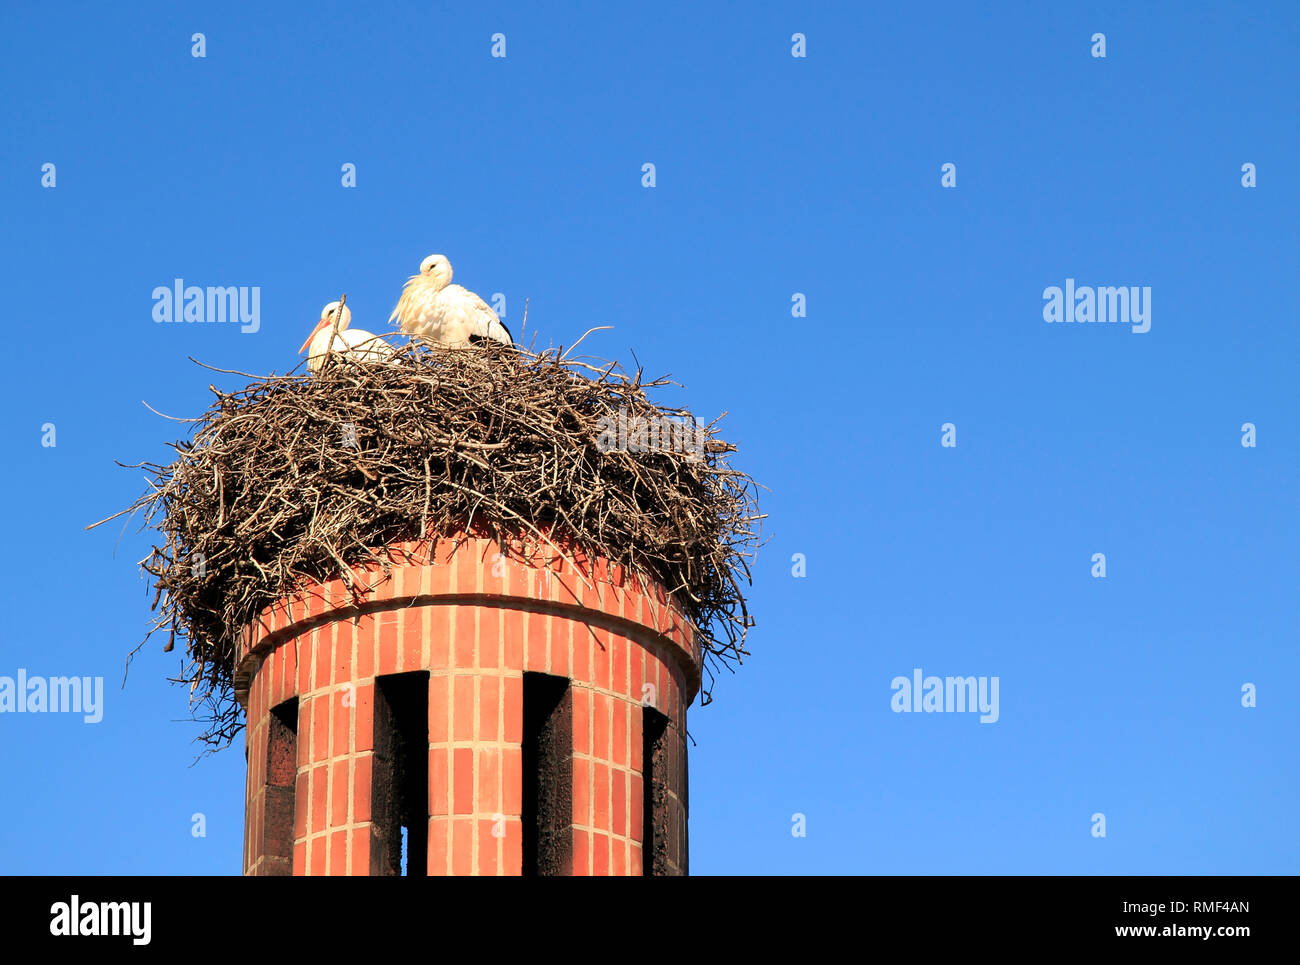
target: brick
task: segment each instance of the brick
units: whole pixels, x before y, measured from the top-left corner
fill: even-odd
[[[572,790],[573,812],[573,823],[584,826],[591,826],[590,809],[590,772],[591,764],[589,760],[576,757],[573,761]]]
[[[482,592],[483,567],[480,560],[479,540],[470,540],[456,553],[455,568],[455,592],[462,594]],[[486,569],[490,572],[491,558],[490,552],[485,558],[488,565]]]
[[[419,670],[426,666],[424,655],[424,636],[422,630],[422,615],[421,608],[404,608],[399,614],[399,626],[401,642],[401,665],[403,671]]]
[[[347,759],[336,761],[332,764],[330,822],[330,827],[340,827],[348,823],[348,802],[350,786],[349,763]]]
[[[501,682],[499,677],[485,675],[478,677],[479,695],[479,718],[476,738],[481,741],[496,741],[498,737],[498,723],[500,711],[500,698]]]
[[[352,709],[352,715],[354,719],[355,747],[357,752],[373,750],[374,722],[374,682],[356,686],[355,705]]]
[[[630,838],[636,842],[644,841],[643,816],[644,818],[643,780],[640,775],[634,773],[629,775],[630,831]]]
[[[455,609],[452,617],[454,628],[452,639],[452,651],[456,668],[470,669],[476,665],[474,652],[476,642],[478,606],[463,606]]]
[[[508,558],[508,554],[502,554],[497,544],[493,542],[486,551],[486,555],[482,561],[482,570],[480,581],[482,594],[500,598],[505,592],[509,576],[509,570],[513,564]]]
[[[347,831],[334,831],[330,836],[330,846],[329,863],[331,875],[342,876],[347,875]]]
[[[350,632],[355,642],[356,658],[356,677],[363,680],[375,675],[375,647],[377,623],[373,615],[366,614],[360,616],[355,624],[349,623]]]
[[[354,638],[349,625],[342,622],[331,624],[331,634],[333,638],[332,675],[333,682],[336,686],[352,678]]]
[[[507,670],[519,670],[523,668],[525,633],[525,615],[523,610],[507,608],[503,612],[502,629],[503,655],[503,667]]]
[[[589,832],[575,829],[573,833],[573,866],[572,875],[577,876],[587,876],[591,874],[591,836]]]
[[[620,699],[613,699],[612,704],[612,731],[610,759],[614,764],[624,765],[628,764],[628,720],[630,709],[628,702]]]
[[[593,639],[590,675],[593,682],[600,689],[608,690],[611,686],[611,663],[612,659],[611,640],[611,635],[602,628],[592,627],[591,632]]]
[[[324,764],[311,769],[311,811],[309,822],[308,833],[312,834],[325,830],[328,826],[327,813],[328,795],[328,767]]]
[[[501,663],[503,611],[499,608],[479,608],[478,632],[479,634],[478,649],[479,667],[496,669]]]
[[[557,635],[564,624],[543,614],[529,613],[526,620],[526,647],[524,669],[531,671],[546,672],[548,664],[548,628]]]
[[[373,756],[369,755],[362,755],[354,758],[353,769],[353,809],[352,822],[361,823],[369,822],[372,816],[371,807]],[[368,875],[368,871],[362,873]]]
[[[638,772],[643,770],[643,733],[644,711],[642,705],[638,704],[628,704],[629,739],[628,743],[630,752],[626,763],[630,769]]]
[[[566,621],[568,625],[558,633],[553,632],[549,653],[550,657],[550,667],[549,672],[557,676],[566,677],[570,676],[570,667],[572,642],[575,638],[574,631],[574,624],[570,621]]]
[[[370,830],[368,825],[364,827],[354,828],[351,832],[351,841],[349,867],[349,875],[354,876],[369,876]]]
[[[296,876],[301,876],[305,874],[306,866],[306,847],[305,842],[299,842],[294,844],[293,855],[293,874]]]
[[[500,839],[492,835],[496,823],[490,819],[483,819],[478,822],[478,864],[477,873],[486,876],[494,876],[498,874],[498,853],[500,845]]]
[[[474,739],[475,719],[474,698],[476,686],[474,676],[461,674],[452,678],[453,696],[453,739],[458,741]]]
[[[615,876],[626,876],[627,860],[627,845],[625,840],[614,837],[611,841],[611,873]]]
[[[454,540],[449,538],[436,538],[433,545],[433,564],[441,570],[444,580],[449,574],[448,568],[454,561]]]
[[[400,600],[405,600],[417,594],[419,585],[419,571],[411,566],[407,560],[403,559],[402,563],[394,569],[392,586],[394,598]]]
[[[329,719],[330,700],[327,692],[311,699],[312,721],[311,748],[312,746],[311,761],[316,762],[323,761],[328,757]]]
[[[593,832],[592,837],[592,874],[596,876],[606,876],[609,872],[609,836],[600,832]]]
[[[571,686],[572,700],[572,724],[573,730],[574,752],[580,754],[591,754],[589,726],[590,719],[591,691],[584,686]]]
[[[453,813],[458,815],[474,813],[474,799],[473,750],[469,748],[458,748],[453,751],[452,775],[453,787]]]
[[[503,846],[503,859],[501,873],[510,876],[522,876],[522,826],[518,820],[510,820],[508,815],[505,825],[506,834],[502,842]]]
[[[504,579],[501,583],[503,593],[513,597],[527,598],[532,596],[531,582],[534,568],[530,562],[512,554],[505,561],[505,568]]]
[[[522,741],[523,715],[523,681],[521,676],[507,676],[501,679],[501,699],[504,728],[501,739],[508,743],[518,744]]]
[[[429,739],[432,744],[444,743],[449,740],[449,716],[448,712],[450,677],[437,673],[430,675],[428,708],[429,716]]]
[[[591,824],[593,828],[607,831],[611,828],[610,817],[610,770],[607,764],[598,761],[593,763],[592,770],[592,817]]]
[[[334,689],[329,698],[333,720],[332,726],[333,730],[332,756],[340,756],[350,752],[350,739],[352,718],[355,707],[355,693],[343,685]]]
[[[309,771],[301,770],[296,774],[295,787],[294,839],[299,840],[306,837],[308,805]],[[252,813],[256,813],[255,809]]]
[[[310,635],[303,635],[295,638],[289,645],[296,648],[300,659],[297,665],[297,690],[300,696],[308,693],[312,688],[310,672],[314,656],[314,651]]]
[[[533,574],[533,593],[536,598],[548,601],[554,601],[559,599],[561,575],[563,567],[562,559],[549,560]]]
[[[611,680],[610,689],[617,693],[628,694],[628,651],[630,644],[624,637],[616,634],[611,636]]]
[[[322,689],[329,686],[332,662],[333,629],[332,625],[325,625],[312,631],[309,635],[315,654],[315,670],[313,683],[314,689]]]
[[[447,815],[450,809],[450,778],[449,774],[450,752],[443,748],[435,748],[429,751],[429,815]]]
[[[278,655],[278,647],[276,652],[272,652],[264,658],[262,666],[258,671],[259,676],[265,675],[267,679],[267,689],[269,696],[267,707],[273,707],[279,702],[278,697],[280,686],[281,664],[282,662]]]
[[[473,840],[472,836],[473,828],[473,820],[466,818],[454,818],[452,822],[452,874],[459,876],[467,876],[473,873]]]
[[[503,812],[508,816],[519,817],[522,811],[522,750],[517,747],[507,747],[502,750]],[[580,765],[576,760],[574,764],[575,770]]]
[[[571,667],[571,679],[592,683],[592,652],[595,645],[595,638],[586,626],[574,623],[566,631],[566,639],[570,639]]]
[[[557,575],[550,581],[552,589],[550,596],[553,601],[568,605],[581,605],[581,583],[577,575],[566,571],[563,575]],[[569,567],[565,565],[564,569],[568,571]]]
[[[622,617],[626,592],[623,587],[615,583],[606,583],[603,588],[603,611],[615,617]]]
[[[428,871],[430,875],[444,876],[450,873],[451,827],[448,817],[434,817],[430,819],[428,839]]]
[[[620,769],[611,769],[611,830],[615,835],[623,836],[627,835],[628,823],[627,807],[628,803],[627,785],[628,781],[628,772]]]
[[[644,685],[646,681],[646,664],[652,659],[641,646],[637,645],[632,649],[629,685],[629,695],[640,704],[644,695]]]
[[[379,675],[390,675],[398,672],[398,638],[397,613],[390,611],[385,611],[378,614],[376,631],[378,640],[378,660],[375,671]]]
[[[423,620],[427,622],[427,636],[429,644],[429,670],[450,669],[451,608],[447,606],[430,606],[423,608]]]
[[[279,701],[290,699],[298,693],[297,680],[297,669],[296,648],[292,641],[278,647],[278,655],[282,664],[281,671],[281,692],[279,696]]]
[[[592,739],[591,756],[600,759],[608,759],[610,755],[610,699],[607,695],[597,692],[592,694],[592,721],[591,725]]]
[[[664,692],[662,684],[663,672],[663,665],[661,660],[656,656],[652,658],[647,656],[647,672],[646,681],[652,688],[649,695],[652,699],[652,706],[661,712],[665,712],[667,708],[664,698]]]

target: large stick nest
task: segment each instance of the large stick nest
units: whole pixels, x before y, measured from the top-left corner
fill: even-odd
[[[141,511],[163,539],[140,564],[154,581],[154,632],[185,641],[185,658],[175,682],[190,684],[192,712],[206,726],[200,740],[215,749],[227,745],[244,726],[233,688],[234,660],[241,631],[271,605],[311,580],[350,579],[352,565],[386,561],[376,552],[389,543],[470,531],[494,535],[508,554],[510,541],[527,536],[563,555],[578,549],[658,580],[674,595],[692,622],[706,662],[702,701],[708,703],[715,668],[740,662],[751,621],[743,595],[761,521],[753,479],[727,464],[736,447],[714,436],[718,420],[699,426],[686,410],[661,407],[647,399],[646,390],[670,384],[666,377],[647,382],[613,364],[499,346],[447,351],[413,343],[399,350],[390,365],[356,365],[332,356],[319,374],[260,377],[239,392],[219,392],[205,415],[192,421],[191,438],[171,444],[178,456],[171,464],[142,463],[151,489],[124,512]],[[661,429],[656,440],[638,436],[638,419]],[[625,450],[616,435],[621,414],[627,427]]]

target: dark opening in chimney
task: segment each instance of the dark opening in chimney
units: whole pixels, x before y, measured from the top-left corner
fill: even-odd
[[[562,876],[572,874],[572,786],[573,768],[572,697],[568,679],[541,673],[525,673],[523,677],[522,805],[523,871],[524,876]]]
[[[669,874],[671,815],[669,796],[670,776],[670,751],[669,742],[672,738],[668,726],[669,718],[651,706],[643,706],[643,823],[642,870],[644,876],[663,876]]]
[[[371,876],[427,876],[428,794],[428,703],[429,675],[427,670],[376,677],[374,703],[374,755],[372,772]]]
[[[297,755],[298,700],[294,698],[275,706],[268,717],[264,822],[264,864],[262,873],[266,875],[292,875],[292,868]]]

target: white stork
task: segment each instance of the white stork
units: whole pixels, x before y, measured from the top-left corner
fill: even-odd
[[[327,354],[340,354],[349,360],[367,363],[387,362],[395,350],[378,336],[366,331],[349,329],[351,313],[346,306],[335,300],[324,307],[315,329],[300,348],[300,353],[308,351],[308,369],[315,374],[324,364]],[[340,307],[342,311],[336,322]]]
[[[419,273],[409,278],[389,321],[398,320],[400,332],[424,337],[443,347],[463,348],[472,343],[490,340],[513,346],[512,337],[495,312],[476,294],[459,285],[451,285],[452,268],[445,255],[431,254],[422,261]]]

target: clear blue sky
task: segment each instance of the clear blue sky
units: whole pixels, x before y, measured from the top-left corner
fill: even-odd
[[[7,4],[0,16],[0,219],[3,225],[5,531],[0,573],[10,599],[0,633],[0,674],[104,675],[105,719],[92,726],[71,715],[0,715],[0,872],[237,874],[242,830],[243,744],[197,764],[184,691],[164,682],[179,660],[147,647],[120,690],[123,660],[147,626],[151,595],[134,564],[148,552],[147,533],[82,527],[127,505],[143,481],[112,461],[167,460],[177,427],[144,409],[195,416],[209,403],[208,382],[237,385],[186,360],[255,372],[286,371],[324,303],[347,291],[357,326],[382,331],[402,283],[430,251],[449,255],[459,282],[486,295],[503,291],[516,336],[525,298],[540,344],[568,343],[592,325],[614,325],[587,345],[687,385],[664,397],[724,422],[771,515],[752,590],[752,659],[691,714],[691,865],[693,872],[1297,873],[1298,482],[1296,76],[1300,12],[1294,3],[1114,3],[1085,4],[453,4]],[[261,286],[261,330],[153,322],[151,292],[178,279],[197,285]],[[1043,289],[1076,283],[1152,287],[1152,329],[1044,323]],[[1001,717],[891,712],[891,679],[924,673],[999,677]],[[943,163],[957,164],[957,188],[940,187]],[[792,33],[807,34],[807,58],[791,57]],[[1107,34],[1107,58],[1089,55],[1096,31]],[[496,31],[507,35],[506,59],[489,56]],[[356,164],[357,188],[340,186],[342,164]],[[206,34],[206,59],[191,57],[192,33]],[[791,317],[793,293],[807,295],[807,318]],[[1258,687],[1258,707],[1240,706],[1244,683]],[[1258,187],[1242,187],[1242,164],[1256,164]],[[207,837],[190,835],[193,813],[207,815]],[[643,163],[656,164],[657,187],[641,187]],[[946,422],[957,426],[957,448],[939,445]],[[56,164],[56,188],[40,186],[44,163]],[[793,814],[807,815],[807,837],[791,836]],[[1257,426],[1257,447],[1241,446],[1244,422]],[[1091,577],[1096,552],[1106,553],[1107,577]],[[1095,812],[1106,815],[1106,838],[1090,835]]]

